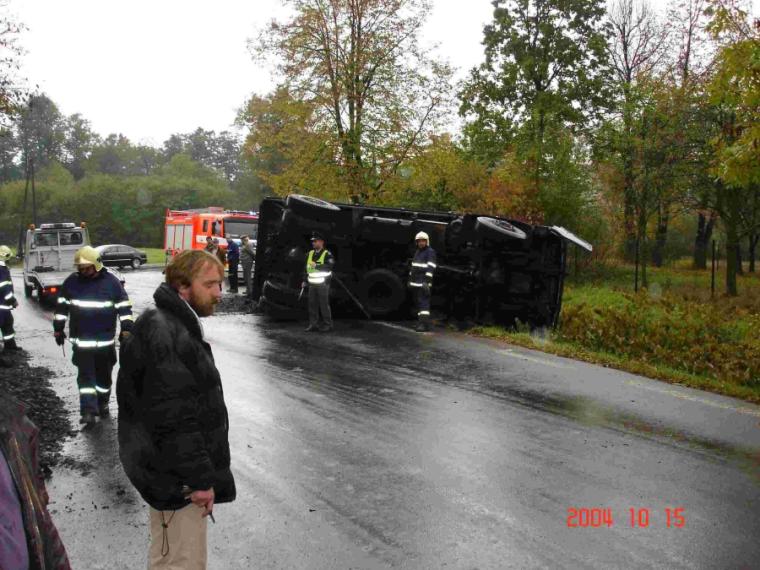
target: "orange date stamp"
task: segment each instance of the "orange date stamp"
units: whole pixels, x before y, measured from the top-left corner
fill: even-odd
[[[645,508],[629,508],[627,513],[619,516],[615,514],[611,508],[593,507],[569,507],[566,526],[572,528],[611,528],[617,524],[627,525],[633,528],[650,528],[650,523],[663,522],[667,528],[683,528],[686,524],[685,509],[681,507],[674,508],[666,507],[662,511]]]

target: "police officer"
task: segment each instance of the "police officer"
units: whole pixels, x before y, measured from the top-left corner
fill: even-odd
[[[66,339],[65,326],[69,320],[70,342],[73,348],[73,363],[79,368],[77,381],[80,395],[80,423],[92,424],[99,417],[110,415],[108,405],[111,391],[113,366],[116,362],[115,341],[116,319],[120,321],[120,341],[128,335],[133,323],[131,303],[120,281],[104,268],[99,253],[92,247],[86,246],[76,252],[74,260],[77,270],[64,281],[58,299],[54,321],[54,332],[56,343],[61,347]]]
[[[12,257],[12,253],[9,247],[2,245],[0,248],[0,339],[3,341],[5,350],[18,350],[19,348],[16,343],[15,338],[15,334],[13,325],[14,321],[11,311],[18,306],[18,301],[15,299],[13,286],[10,273],[6,263]]]
[[[426,233],[421,231],[415,237],[417,249],[412,261],[409,278],[409,286],[412,290],[415,297],[415,303],[417,307],[418,323],[415,330],[419,332],[431,330],[430,317],[430,303],[432,282],[436,266],[436,252],[428,245],[429,237]]]
[[[320,234],[315,232],[311,239],[313,249],[308,254],[306,260],[306,279],[302,286],[308,285],[309,325],[305,331],[312,332],[317,331],[328,332],[333,329],[332,317],[329,302],[329,288],[334,260],[332,255],[325,247],[324,237]],[[319,325],[320,314],[323,322]]]

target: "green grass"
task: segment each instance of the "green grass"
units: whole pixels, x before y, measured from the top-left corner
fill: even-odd
[[[501,339],[514,344],[604,365],[667,381],[740,398],[760,404],[760,276],[751,274],[739,277],[739,297],[731,298],[719,293],[710,298],[710,271],[694,271],[683,265],[669,268],[650,269],[650,287],[634,295],[632,266],[617,265],[601,269],[595,268],[567,281],[559,328],[542,340],[524,332],[515,332],[496,327],[473,328],[472,334]],[[724,282],[722,273],[716,285],[721,288]]]
[[[157,248],[137,247],[137,249],[145,252],[147,256],[147,264],[159,264],[163,265],[165,262],[165,250],[162,248]]]

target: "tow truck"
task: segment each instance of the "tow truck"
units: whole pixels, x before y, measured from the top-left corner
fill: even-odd
[[[37,227],[30,225],[26,232],[24,252],[23,278],[24,294],[28,299],[36,291],[39,302],[56,298],[65,279],[75,270],[74,257],[77,250],[90,244],[89,230],[83,221],[78,227],[73,223],[45,223]],[[117,276],[123,285],[124,279],[120,273],[109,268],[110,272]]]

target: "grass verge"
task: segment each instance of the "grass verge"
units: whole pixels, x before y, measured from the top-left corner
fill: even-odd
[[[760,298],[760,276],[747,273],[739,278],[739,297],[710,296],[709,272],[678,267],[650,269],[650,287],[636,294],[631,291],[630,268],[621,265],[590,271],[580,279],[567,281],[559,327],[545,338],[532,336],[519,327],[517,332],[497,327],[482,327],[471,330],[472,334],[499,339],[518,345],[623,370],[666,381],[739,398],[760,404]]]
[[[519,346],[628,372],[674,384],[686,386],[737,398],[753,403],[760,404],[760,389],[736,384],[703,375],[691,374],[663,365],[641,361],[625,356],[590,350],[574,342],[559,340],[550,335],[546,338],[539,338],[523,332],[513,332],[500,327],[475,327],[468,332],[472,335],[499,340]]]

